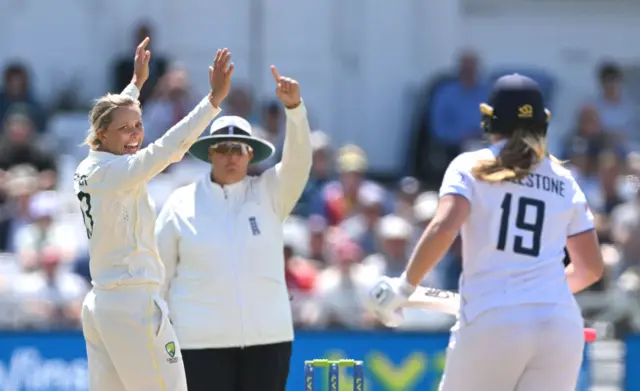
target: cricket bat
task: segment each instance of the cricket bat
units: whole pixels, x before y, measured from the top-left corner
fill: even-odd
[[[458,315],[460,307],[460,295],[454,292],[428,287],[419,286],[416,290],[410,297],[408,302],[404,307],[411,308],[415,308],[435,311],[453,315]],[[596,333],[595,329],[585,327],[584,332],[585,341],[589,343],[594,341],[596,338]]]
[[[414,293],[410,296],[409,301],[404,307],[416,308],[435,311],[454,315],[458,314],[460,307],[460,297],[458,293],[435,288],[418,286]]]

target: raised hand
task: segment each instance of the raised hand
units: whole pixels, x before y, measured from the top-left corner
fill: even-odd
[[[132,79],[132,83],[140,90],[149,77],[149,64],[151,56],[151,52],[147,48],[150,41],[150,37],[146,37],[137,47],[134,59],[134,74]]]
[[[292,109],[298,107],[301,102],[301,97],[299,84],[296,80],[286,77],[280,76],[280,75],[275,66],[271,66],[271,71],[276,83],[276,87],[275,94],[288,109]]]
[[[227,48],[221,50],[219,49],[216,54],[213,65],[209,67],[209,81],[211,90],[210,95],[210,102],[215,107],[220,107],[220,105],[229,93],[231,84],[231,77],[234,69],[234,65],[231,61],[231,54]]]

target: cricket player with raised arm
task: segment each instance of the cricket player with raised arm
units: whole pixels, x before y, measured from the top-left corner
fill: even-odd
[[[83,331],[87,347],[90,391],[187,391],[187,386],[180,348],[168,316],[167,306],[160,293],[165,271],[158,255],[154,235],[156,216],[147,193],[147,182],[170,164],[180,161],[190,147],[220,111],[220,105],[229,92],[233,66],[230,52],[226,49],[217,51],[213,65],[209,67],[210,93],[182,120],[149,146],[141,150],[144,133],[138,95],[149,74],[150,53],[146,48],[150,38],[146,38],[136,49],[133,79],[121,94],[108,94],[97,100],[90,113],[91,128],[86,141],[90,148],[87,158],[79,164],[74,177],[74,188],[80,202],[90,244],[90,267],[93,288],[83,302],[82,317]]]
[[[460,281],[460,310],[457,323],[452,330],[440,391],[575,391],[584,351],[584,325],[580,310],[573,295],[598,281],[603,271],[603,262],[594,228],[593,216],[587,206],[585,196],[568,170],[546,152],[546,134],[550,116],[538,86],[533,80],[517,74],[502,77],[497,82],[487,104],[482,104],[483,128],[492,143],[488,148],[461,154],[450,163],[443,180],[436,214],[421,237],[405,271],[399,278],[384,277],[375,284],[369,296],[374,311],[385,324],[395,327],[402,319],[402,308],[426,273],[442,258],[460,231],[463,249],[463,268]],[[565,245],[572,262],[566,269],[563,263]]]

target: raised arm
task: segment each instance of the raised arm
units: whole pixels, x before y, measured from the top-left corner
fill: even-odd
[[[140,93],[140,91],[141,87],[139,87],[132,81],[129,85],[128,84],[120,94],[125,95],[135,100],[138,100]]]
[[[162,171],[170,164],[181,160],[191,146],[220,111],[219,106],[230,90],[230,80],[234,68],[230,61],[231,55],[228,49],[217,51],[213,66],[209,66],[209,79],[211,91],[189,114],[157,140],[148,146],[131,155],[122,155],[114,159],[102,169],[102,175],[98,174],[92,182],[95,190],[106,189],[110,190],[128,188],[132,187],[149,180]],[[136,72],[131,83],[122,93],[136,99],[140,89],[148,74],[148,55],[144,54],[144,41],[136,55]]]
[[[307,112],[301,98],[299,85],[295,80],[280,76],[276,68],[272,66],[271,70],[276,83],[276,94],[285,106],[286,118],[286,133],[282,157],[282,161],[264,174],[271,193],[274,207],[279,216],[283,220],[288,216],[298,201],[308,180],[312,162],[312,151],[310,139],[310,129],[307,117]]]
[[[424,277],[444,256],[454,241],[460,228],[469,215],[471,207],[470,201],[473,190],[473,184],[465,170],[460,169],[460,156],[452,161],[446,171],[440,191],[440,199],[437,206],[436,214],[423,233],[411,256],[405,271],[398,278],[391,278],[384,276],[371,288],[368,298],[368,302],[378,318],[386,325],[392,327],[397,327],[403,319],[402,308],[406,303]]]
[[[135,100],[138,100],[142,88],[148,79],[150,74],[149,65],[151,56],[151,52],[147,48],[151,38],[147,37],[137,46],[134,59],[134,74],[129,85],[127,85],[121,93],[121,95],[125,95],[130,97]]]

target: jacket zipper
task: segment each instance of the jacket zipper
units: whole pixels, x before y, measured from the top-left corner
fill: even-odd
[[[232,267],[234,271],[235,285],[238,290],[236,297],[239,313],[240,330],[241,336],[240,347],[245,348],[245,338],[243,316],[243,309],[241,293],[240,281],[238,269],[239,265],[238,263],[241,258],[233,259],[235,244],[234,236],[235,232],[235,226],[233,217],[233,209],[232,211],[233,204],[229,199],[228,190],[222,186],[225,199],[227,203],[227,224],[229,235],[229,242],[232,257],[230,257]]]

